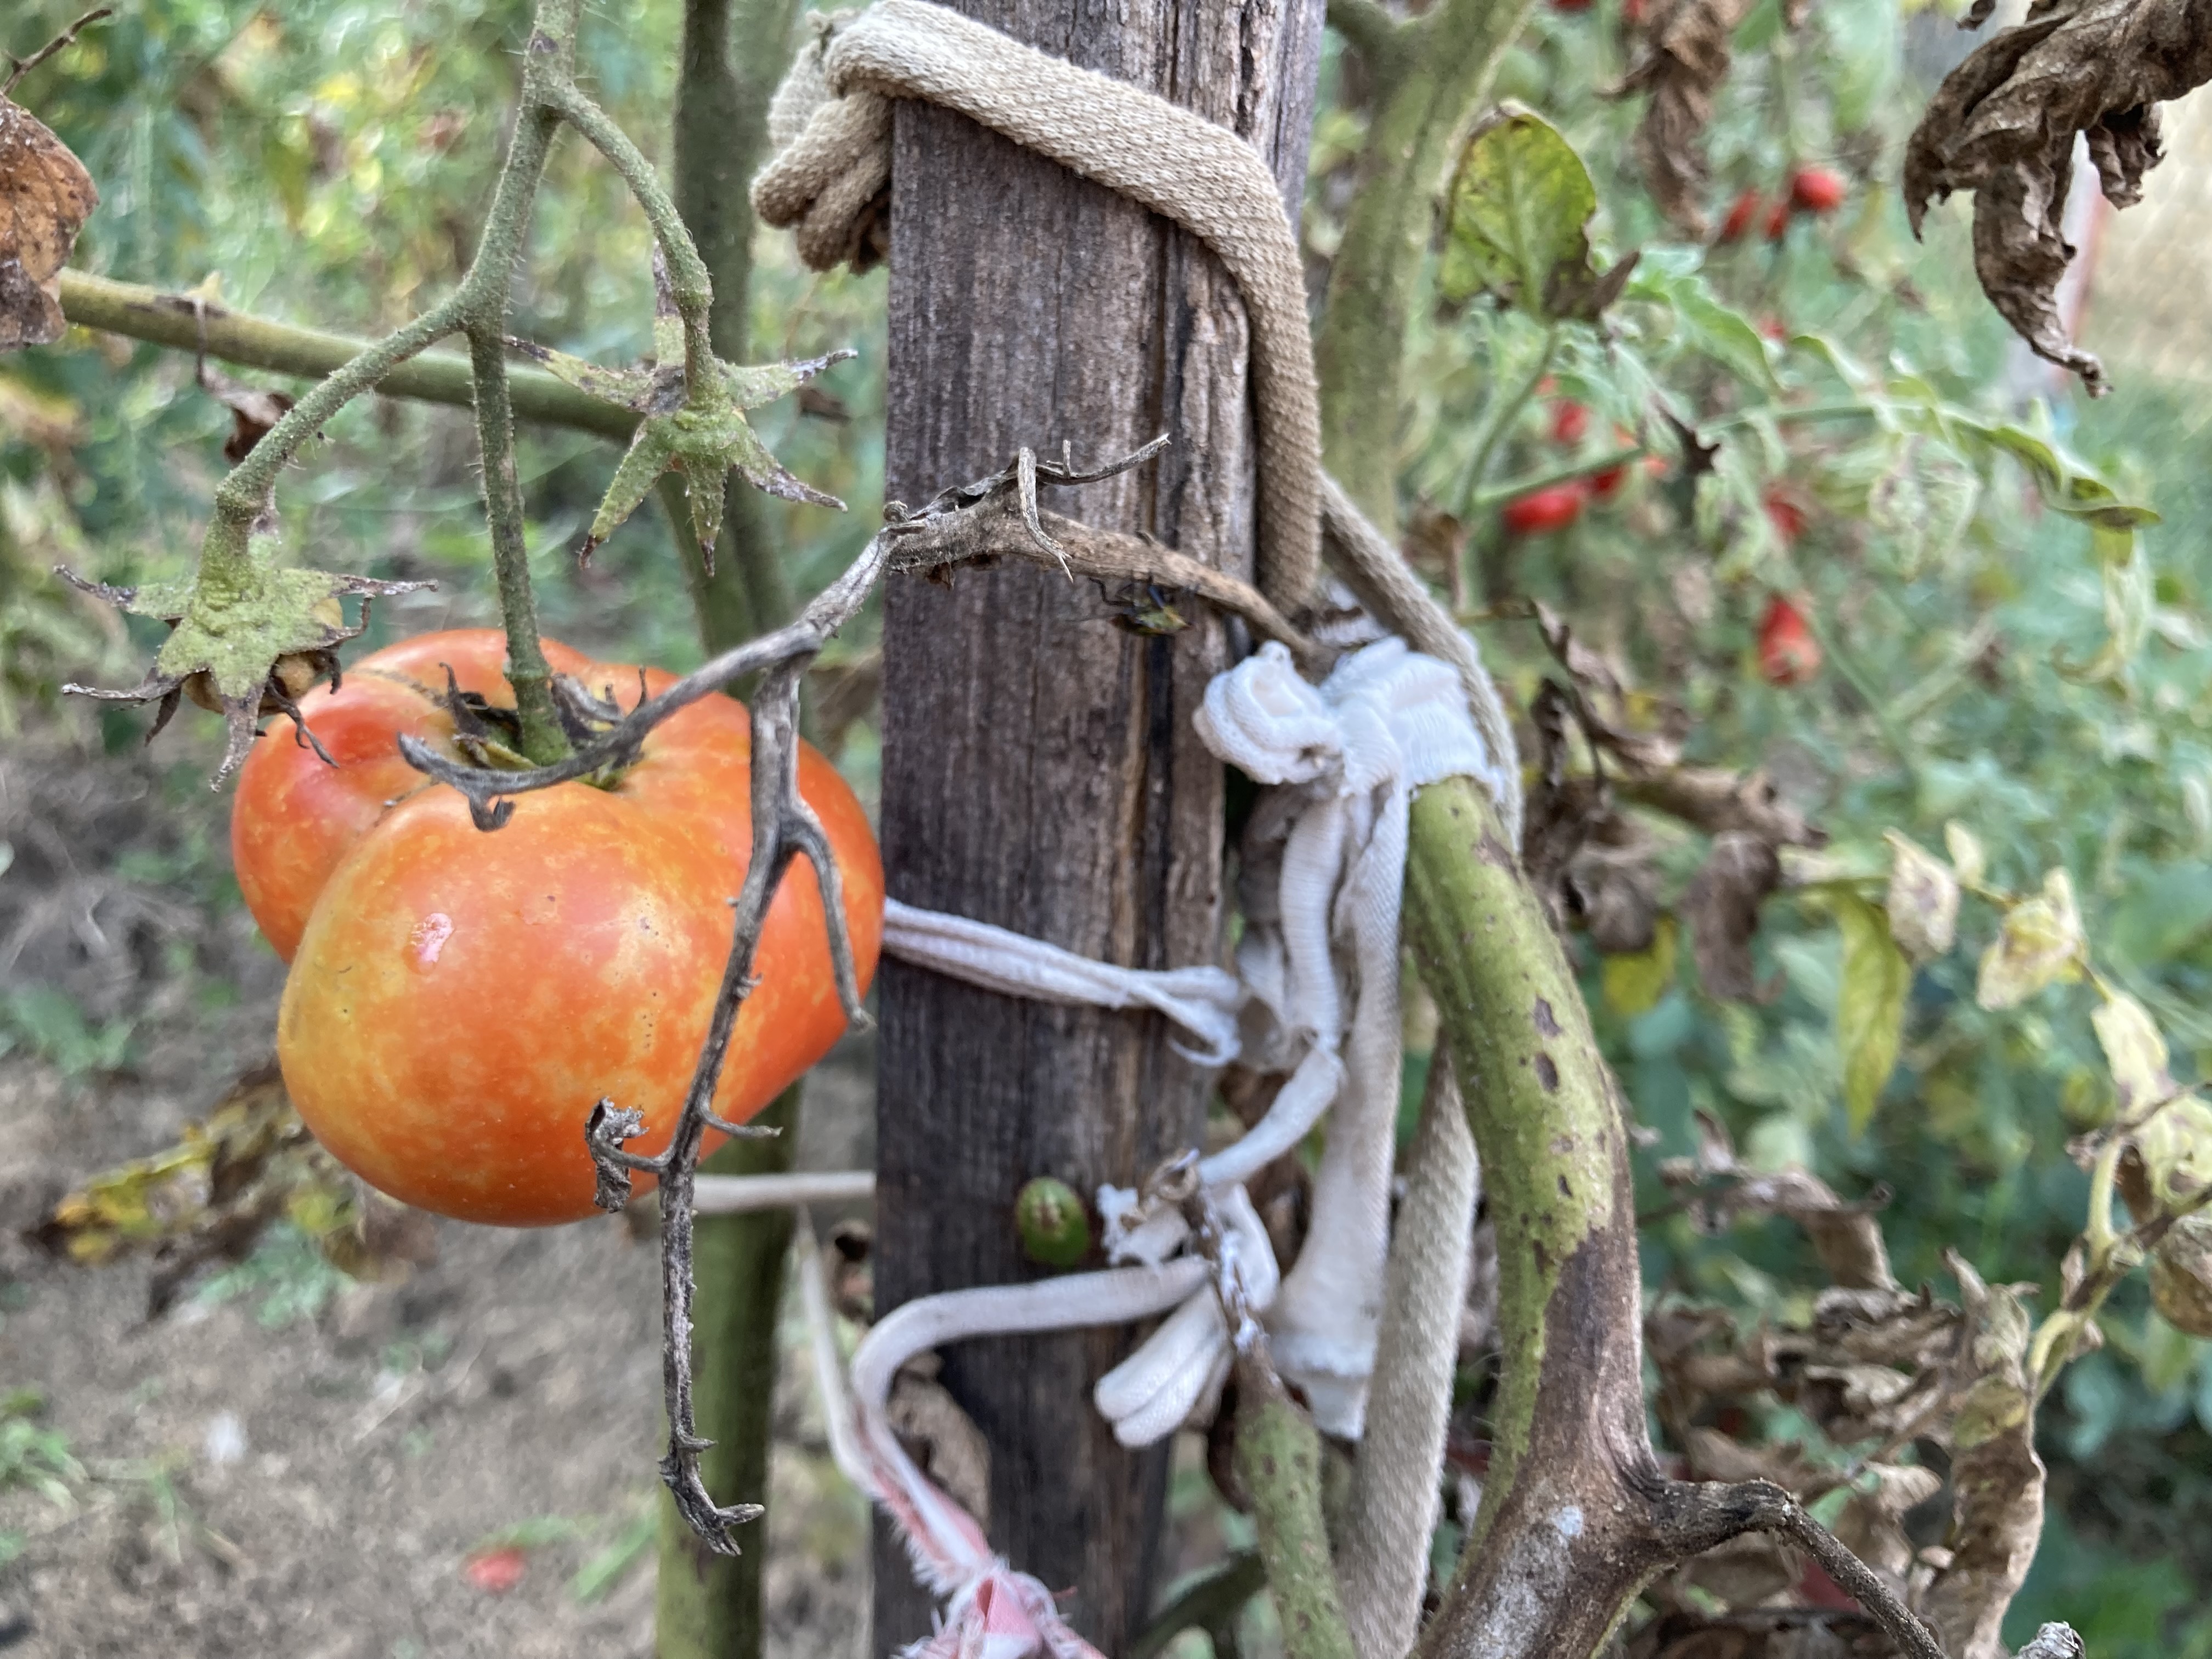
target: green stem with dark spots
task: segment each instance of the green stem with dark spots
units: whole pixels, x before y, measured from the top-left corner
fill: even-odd
[[[1267,1358],[1263,1338],[1255,1352],[1241,1357],[1237,1368],[1237,1407],[1236,1460],[1237,1473],[1251,1497],[1260,1556],[1277,1610],[1287,1659],[1358,1659],[1343,1613],[1322,1515],[1320,1435],[1310,1417],[1291,1401]]]

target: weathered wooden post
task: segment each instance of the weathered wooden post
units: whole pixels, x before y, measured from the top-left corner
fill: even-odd
[[[1103,526],[1150,532],[1171,546],[1249,576],[1255,518],[1247,330],[1241,301],[1213,256],[1168,222],[946,111],[908,102],[896,109],[890,310],[888,494],[911,501],[1003,465],[1017,447],[1073,446],[1079,464],[1123,453],[1165,429],[1176,441],[1162,465],[1054,498],[1054,507]],[[1025,568],[962,573],[949,587],[899,580],[885,602],[883,841],[892,895],[906,902],[1008,927],[1087,955],[1150,969],[1217,959],[1222,924],[1222,774],[1190,726],[1207,678],[1228,661],[1221,625],[1198,613],[1172,638],[1124,632],[1096,586]],[[1205,1080],[1170,1049],[1163,1021],[1012,1000],[886,960],[880,976],[878,1310],[931,1291],[1032,1277],[1011,1224],[1014,1193],[1032,1175],[1056,1174],[1087,1194],[1102,1180],[1128,1181],[1200,1132]],[[1063,1589],[1072,1621],[1110,1654],[1143,1626],[1164,1486],[1165,1455],[1126,1453],[1088,1404],[1091,1382],[1129,1346],[1126,1333],[973,1342],[948,1353],[943,1379],[992,1442],[990,1536],[1021,1568]],[[1319,0],[1149,0],[1117,7],[1054,0],[954,0],[957,9],[1042,49],[1160,94],[1246,136],[1272,161],[1293,213],[1303,181],[1322,21]],[[882,1653],[929,1630],[902,1550],[878,1533],[873,1651]]]

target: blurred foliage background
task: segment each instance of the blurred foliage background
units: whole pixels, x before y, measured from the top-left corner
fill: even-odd
[[[1688,243],[1656,212],[1633,161],[1638,100],[1608,96],[1628,65],[1617,0],[1540,11],[1499,88],[1555,121],[1595,177],[1601,255],[1643,251],[1640,269],[1604,326],[1550,326],[1483,299],[1439,304],[1421,325],[1402,459],[1416,550],[1457,597],[1524,710],[1550,665],[1521,599],[1545,600],[1658,708],[1679,705],[1691,760],[1764,770],[1830,838],[1829,869],[1886,871],[1885,830],[1940,848],[1953,819],[1979,837],[1994,884],[2021,891],[2069,870],[2100,969],[2157,1015],[2187,1082],[2212,1054],[2212,659],[2204,649],[2212,485],[2193,459],[2206,418],[2193,389],[2127,374],[2096,404],[2021,359],[1972,280],[1962,210],[1940,210],[1917,245],[1894,189],[1900,142],[1956,46],[1950,18],[1882,0],[1832,0],[1793,31],[1770,0],[1745,23],[1709,143],[1714,226],[1746,191],[1761,200],[1738,236]],[[17,95],[81,155],[104,192],[76,263],[301,324],[368,334],[411,316],[457,281],[492,179],[528,9],[523,0],[142,0],[24,82]],[[1668,920],[1651,951],[1610,965],[1581,939],[1599,1027],[1643,1123],[1646,1209],[1664,1209],[1655,1160],[1690,1152],[1693,1111],[1715,1113],[1755,1164],[1806,1163],[1851,1197],[1887,1189],[1887,1232],[1905,1282],[1937,1279],[1954,1245],[1990,1279],[2033,1282],[2050,1307],[2088,1187],[2065,1143],[2111,1119],[2115,1101],[2083,987],[2059,985],[2003,1013],[1976,1006],[1972,962],[1996,918],[1969,901],[1958,951],[1914,975],[1897,1066],[1863,1124],[1845,1109],[1837,1030],[1839,938],[1829,911],[1787,889],[1768,902],[1755,951],[1765,1000],[1711,997]],[[46,574],[58,560],[112,582],[179,574],[195,546],[231,419],[179,354],[76,331],[63,345],[0,361],[0,733],[58,732],[91,752],[136,743],[143,716],[64,703],[63,679],[121,680],[153,644]],[[2063,1615],[2102,1659],[2212,1653],[2212,1348],[2155,1318],[2138,1276],[2106,1308],[2104,1346],[2067,1371],[2041,1421],[2054,1504],[2041,1556],[2008,1630]],[[369,641],[495,617],[466,414],[364,399],[283,483],[283,534],[322,566],[440,584],[379,609]],[[835,400],[760,411],[762,435],[795,472],[849,501],[850,514],[767,504],[799,592],[851,556],[881,501],[884,278],[805,274],[781,238],[763,236],[752,304],[760,356],[860,349],[823,382]],[[699,647],[665,522],[641,514],[581,572],[570,553],[617,459],[599,440],[526,428],[521,455],[547,630],[592,651],[687,666]],[[556,153],[516,287],[516,332],[609,362],[635,358],[650,340],[646,227],[611,174],[568,137]],[[1817,1277],[1796,1230],[1771,1222],[1707,1238],[1677,1215],[1646,1230],[1649,1286],[1782,1315]],[[678,8],[594,8],[580,53],[593,92],[665,162]],[[1334,245],[1364,117],[1361,74],[1331,40],[1304,228],[1317,273]],[[1639,445],[1651,452],[1554,532],[1516,534],[1497,508],[1504,485]],[[1823,666],[1796,684],[1761,675],[1757,633],[1777,594],[1806,617]],[[2054,500],[2053,478],[2148,505],[2163,516],[2118,551]],[[1768,215],[1797,167],[1829,168],[1847,187],[1834,211]],[[1660,897],[1676,903],[1703,848],[1675,827],[1655,854]],[[9,43],[25,51],[76,9],[42,0],[11,13]],[[227,903],[219,837],[201,839],[192,896]],[[841,763],[872,793],[874,739],[866,721],[847,736]],[[1660,407],[1722,442],[1698,476]]]

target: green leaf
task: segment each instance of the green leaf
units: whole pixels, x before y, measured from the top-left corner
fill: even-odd
[[[1634,262],[1632,257],[1601,274],[1592,266],[1586,228],[1598,204],[1595,185],[1579,155],[1554,127],[1530,112],[1510,108],[1478,127],[1465,149],[1451,188],[1447,241],[1439,280],[1445,298],[1461,301],[1485,290],[1540,319],[1594,319],[1618,294]]]
[[[1912,968],[1891,936],[1888,922],[1881,911],[1857,896],[1838,893],[1831,898],[1842,939],[1842,959],[1836,1011],[1836,1036],[1848,1121],[1854,1135],[1863,1131],[1870,1121],[1898,1059],[1906,1001],[1912,981]]]
[[[2100,556],[2106,640],[2093,659],[2077,665],[2062,659],[2055,664],[2062,676],[2081,684],[2109,684],[2123,680],[2148,637],[2154,608],[2154,586],[2149,562],[2132,529],[2113,528],[2100,522],[2093,526],[2093,537]]]
[[[1605,955],[1601,969],[1602,992],[1607,1004],[1624,1017],[1633,1018],[1652,1009],[1674,982],[1679,928],[1675,918],[1670,915],[1657,918],[1651,945],[1643,951]]]

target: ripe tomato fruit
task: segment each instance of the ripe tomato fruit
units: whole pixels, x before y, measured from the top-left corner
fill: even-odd
[[[1793,544],[1803,532],[1810,520],[1805,507],[1794,496],[1779,488],[1770,488],[1762,498],[1763,508],[1771,526],[1785,544]]]
[[[1788,229],[1793,210],[1790,198],[1786,195],[1777,198],[1769,209],[1765,226],[1765,234],[1769,242],[1778,242],[1784,240]]]
[[[1627,468],[1625,463],[1595,473],[1589,478],[1589,492],[1594,499],[1602,501],[1611,500],[1625,482]]]
[[[1501,515],[1507,532],[1517,535],[1553,533],[1570,527],[1580,515],[1587,492],[1583,483],[1577,482],[1534,490],[1506,504]]]
[[[1799,685],[1815,677],[1821,665],[1821,652],[1803,616],[1789,599],[1778,594],[1771,597],[1758,632],[1758,659],[1762,677],[1778,688]]]
[[[1755,190],[1747,189],[1738,195],[1726,214],[1717,239],[1722,244],[1734,244],[1744,236],[1758,216],[1761,203],[1760,194]]]
[[[1571,446],[1580,443],[1589,429],[1589,416],[1585,406],[1573,401],[1562,399],[1553,406],[1550,424],[1550,435],[1553,442],[1565,446]]]
[[[1790,181],[1790,201],[1797,210],[1823,216],[1841,207],[1848,191],[1843,177],[1825,167],[1810,167],[1799,169]]]
[[[466,1220],[509,1225],[550,1224],[592,1214],[593,1171],[581,1132],[589,1109],[602,1095],[644,1114],[646,1133],[629,1146],[649,1153],[666,1146],[703,1039],[731,942],[731,910],[750,852],[750,733],[744,709],[729,698],[706,698],[665,720],[611,788],[574,781],[518,798],[503,829],[477,831],[462,796],[411,771],[395,753],[403,730],[450,750],[453,722],[434,700],[450,663],[459,684],[507,705],[498,633],[471,630],[419,638],[362,659],[337,693],[315,693],[301,709],[339,766],[296,749],[279,720],[247,763],[264,771],[234,815],[242,885],[260,895],[256,918],[297,940],[279,1016],[278,1056],[296,1107],[325,1147],[372,1185],[404,1202]],[[742,1122],[823,1055],[846,1025],[831,975],[822,902],[811,866],[800,859],[787,868],[768,917],[714,1102],[719,1116]],[[881,862],[859,802],[818,752],[801,749],[800,790],[822,820],[839,866],[861,986],[872,977],[881,938]],[[590,661],[548,641],[553,665],[628,708],[672,677]]]

